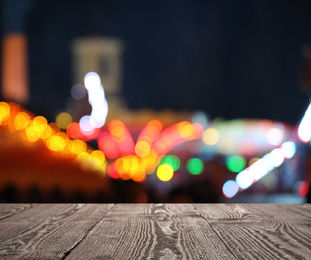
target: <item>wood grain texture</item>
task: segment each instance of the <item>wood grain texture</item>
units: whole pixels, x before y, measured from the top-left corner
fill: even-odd
[[[14,214],[16,214],[22,211],[30,208],[31,207],[36,206],[33,204],[0,204],[0,220],[4,218],[8,217]]]
[[[0,259],[61,259],[86,236],[89,231],[97,224],[112,205],[111,204],[98,206],[94,205],[72,204],[42,204],[0,221]]]
[[[116,205],[77,247],[68,255],[68,259],[170,259],[235,259],[234,257],[207,223],[194,209],[191,205],[179,204],[130,204],[126,205]],[[86,256],[90,256],[90,258],[82,258]]]
[[[280,204],[111,204],[41,204],[37,205],[23,204],[2,204],[0,208],[0,259],[133,259],[283,259],[311,259],[311,205],[305,204],[300,205]]]
[[[294,212],[303,209],[298,205],[250,204],[230,205],[216,205],[212,206],[200,205],[195,206],[212,227],[228,248],[238,259],[311,259],[311,213],[303,215]],[[306,210],[311,210],[309,205]],[[295,209],[293,212],[291,208]]]

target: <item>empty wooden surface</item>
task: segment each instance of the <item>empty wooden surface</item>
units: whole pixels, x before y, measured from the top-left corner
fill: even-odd
[[[170,259],[311,259],[311,206],[307,204],[0,204],[0,259]]]

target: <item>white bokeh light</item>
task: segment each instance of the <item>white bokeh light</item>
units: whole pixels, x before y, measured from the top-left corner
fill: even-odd
[[[280,145],[283,140],[284,136],[284,135],[283,131],[279,128],[273,128],[269,130],[267,134],[267,141],[271,144],[276,146]]]
[[[311,136],[311,104],[310,104],[305,113],[298,128],[297,134],[299,138],[302,142],[306,143],[310,140]]]
[[[100,78],[98,74],[94,72],[90,72],[85,75],[84,81],[85,87],[88,93],[88,100],[92,108],[91,114],[87,116],[83,116],[80,120],[80,127],[82,132],[86,134],[92,132],[91,127],[95,132],[95,128],[101,128],[105,124],[108,113],[108,104],[105,98],[105,93],[103,88],[101,84]]]
[[[95,90],[101,87],[101,82],[100,78],[98,74],[94,72],[90,72],[86,74],[84,78],[84,82],[85,88],[89,91]]]

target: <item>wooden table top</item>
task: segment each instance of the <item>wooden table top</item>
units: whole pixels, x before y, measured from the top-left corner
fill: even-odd
[[[311,259],[311,205],[307,204],[35,204],[0,204],[0,259],[130,259],[268,259]]]

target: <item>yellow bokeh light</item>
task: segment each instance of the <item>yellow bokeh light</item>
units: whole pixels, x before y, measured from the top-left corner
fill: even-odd
[[[106,166],[106,160],[105,156],[103,152],[99,150],[94,150],[96,151],[91,152],[91,158],[93,159],[96,170],[97,169],[105,172]]]
[[[178,126],[178,130],[177,130],[180,136],[187,139],[188,138],[192,138],[195,133],[195,130],[192,124],[188,122],[180,122]]]
[[[128,167],[127,172],[131,175],[135,174],[139,169],[139,162],[136,156],[133,156],[129,155],[131,156],[126,156],[124,159],[126,163],[127,166],[128,164]]]
[[[101,163],[105,162],[106,160],[106,158],[103,152],[99,150],[95,150],[91,152],[91,157],[96,160],[100,162]]]
[[[24,112],[19,112],[16,116],[14,120],[14,126],[16,130],[21,130],[25,129],[30,121],[30,118],[28,114]]]
[[[76,158],[76,160],[81,161],[89,161],[91,159],[91,155],[90,154],[86,152],[81,152],[83,153],[79,153]]]
[[[62,113],[59,113],[56,117],[55,121],[58,126],[62,129],[66,129],[69,124],[72,123],[72,117],[69,113],[65,112],[60,112]]]
[[[159,166],[157,170],[157,177],[162,181],[168,181],[172,179],[174,173],[173,168],[171,165],[167,164],[163,164]]]
[[[147,172],[152,173],[154,171],[158,164],[159,158],[157,152],[152,149],[149,154],[149,155],[141,159],[141,164],[145,165],[145,168]]]
[[[40,137],[40,135],[36,127],[32,124],[26,128],[26,136],[29,142],[36,142]]]
[[[55,135],[48,138],[47,143],[48,148],[53,151],[61,151],[65,148],[66,144],[66,141],[63,136],[59,135]]]
[[[220,135],[218,130],[214,128],[210,128],[206,130],[205,130],[202,137],[203,142],[207,145],[214,145],[219,141]]]
[[[78,154],[86,151],[87,150],[87,146],[85,142],[81,140],[73,140],[71,141],[70,141],[68,145],[69,151],[73,154]]]
[[[32,122],[32,126],[35,130],[37,133],[37,137],[40,138],[42,138],[40,137],[44,134],[46,127],[47,129],[47,120],[42,116],[38,116],[34,118]],[[43,137],[42,139],[44,139]]]
[[[135,152],[138,156],[143,157],[145,157],[149,155],[150,151],[151,148],[149,143],[145,141],[140,141],[136,144],[135,148]]]
[[[47,119],[42,116],[38,116],[33,119],[33,124],[36,126],[43,125],[47,125]]]
[[[10,108],[9,104],[8,104],[5,102],[0,102],[0,124],[4,121],[8,119],[10,115]]]
[[[41,133],[40,138],[46,140],[44,139],[48,139],[52,134],[52,127],[51,129],[50,125],[46,125],[43,132]]]

